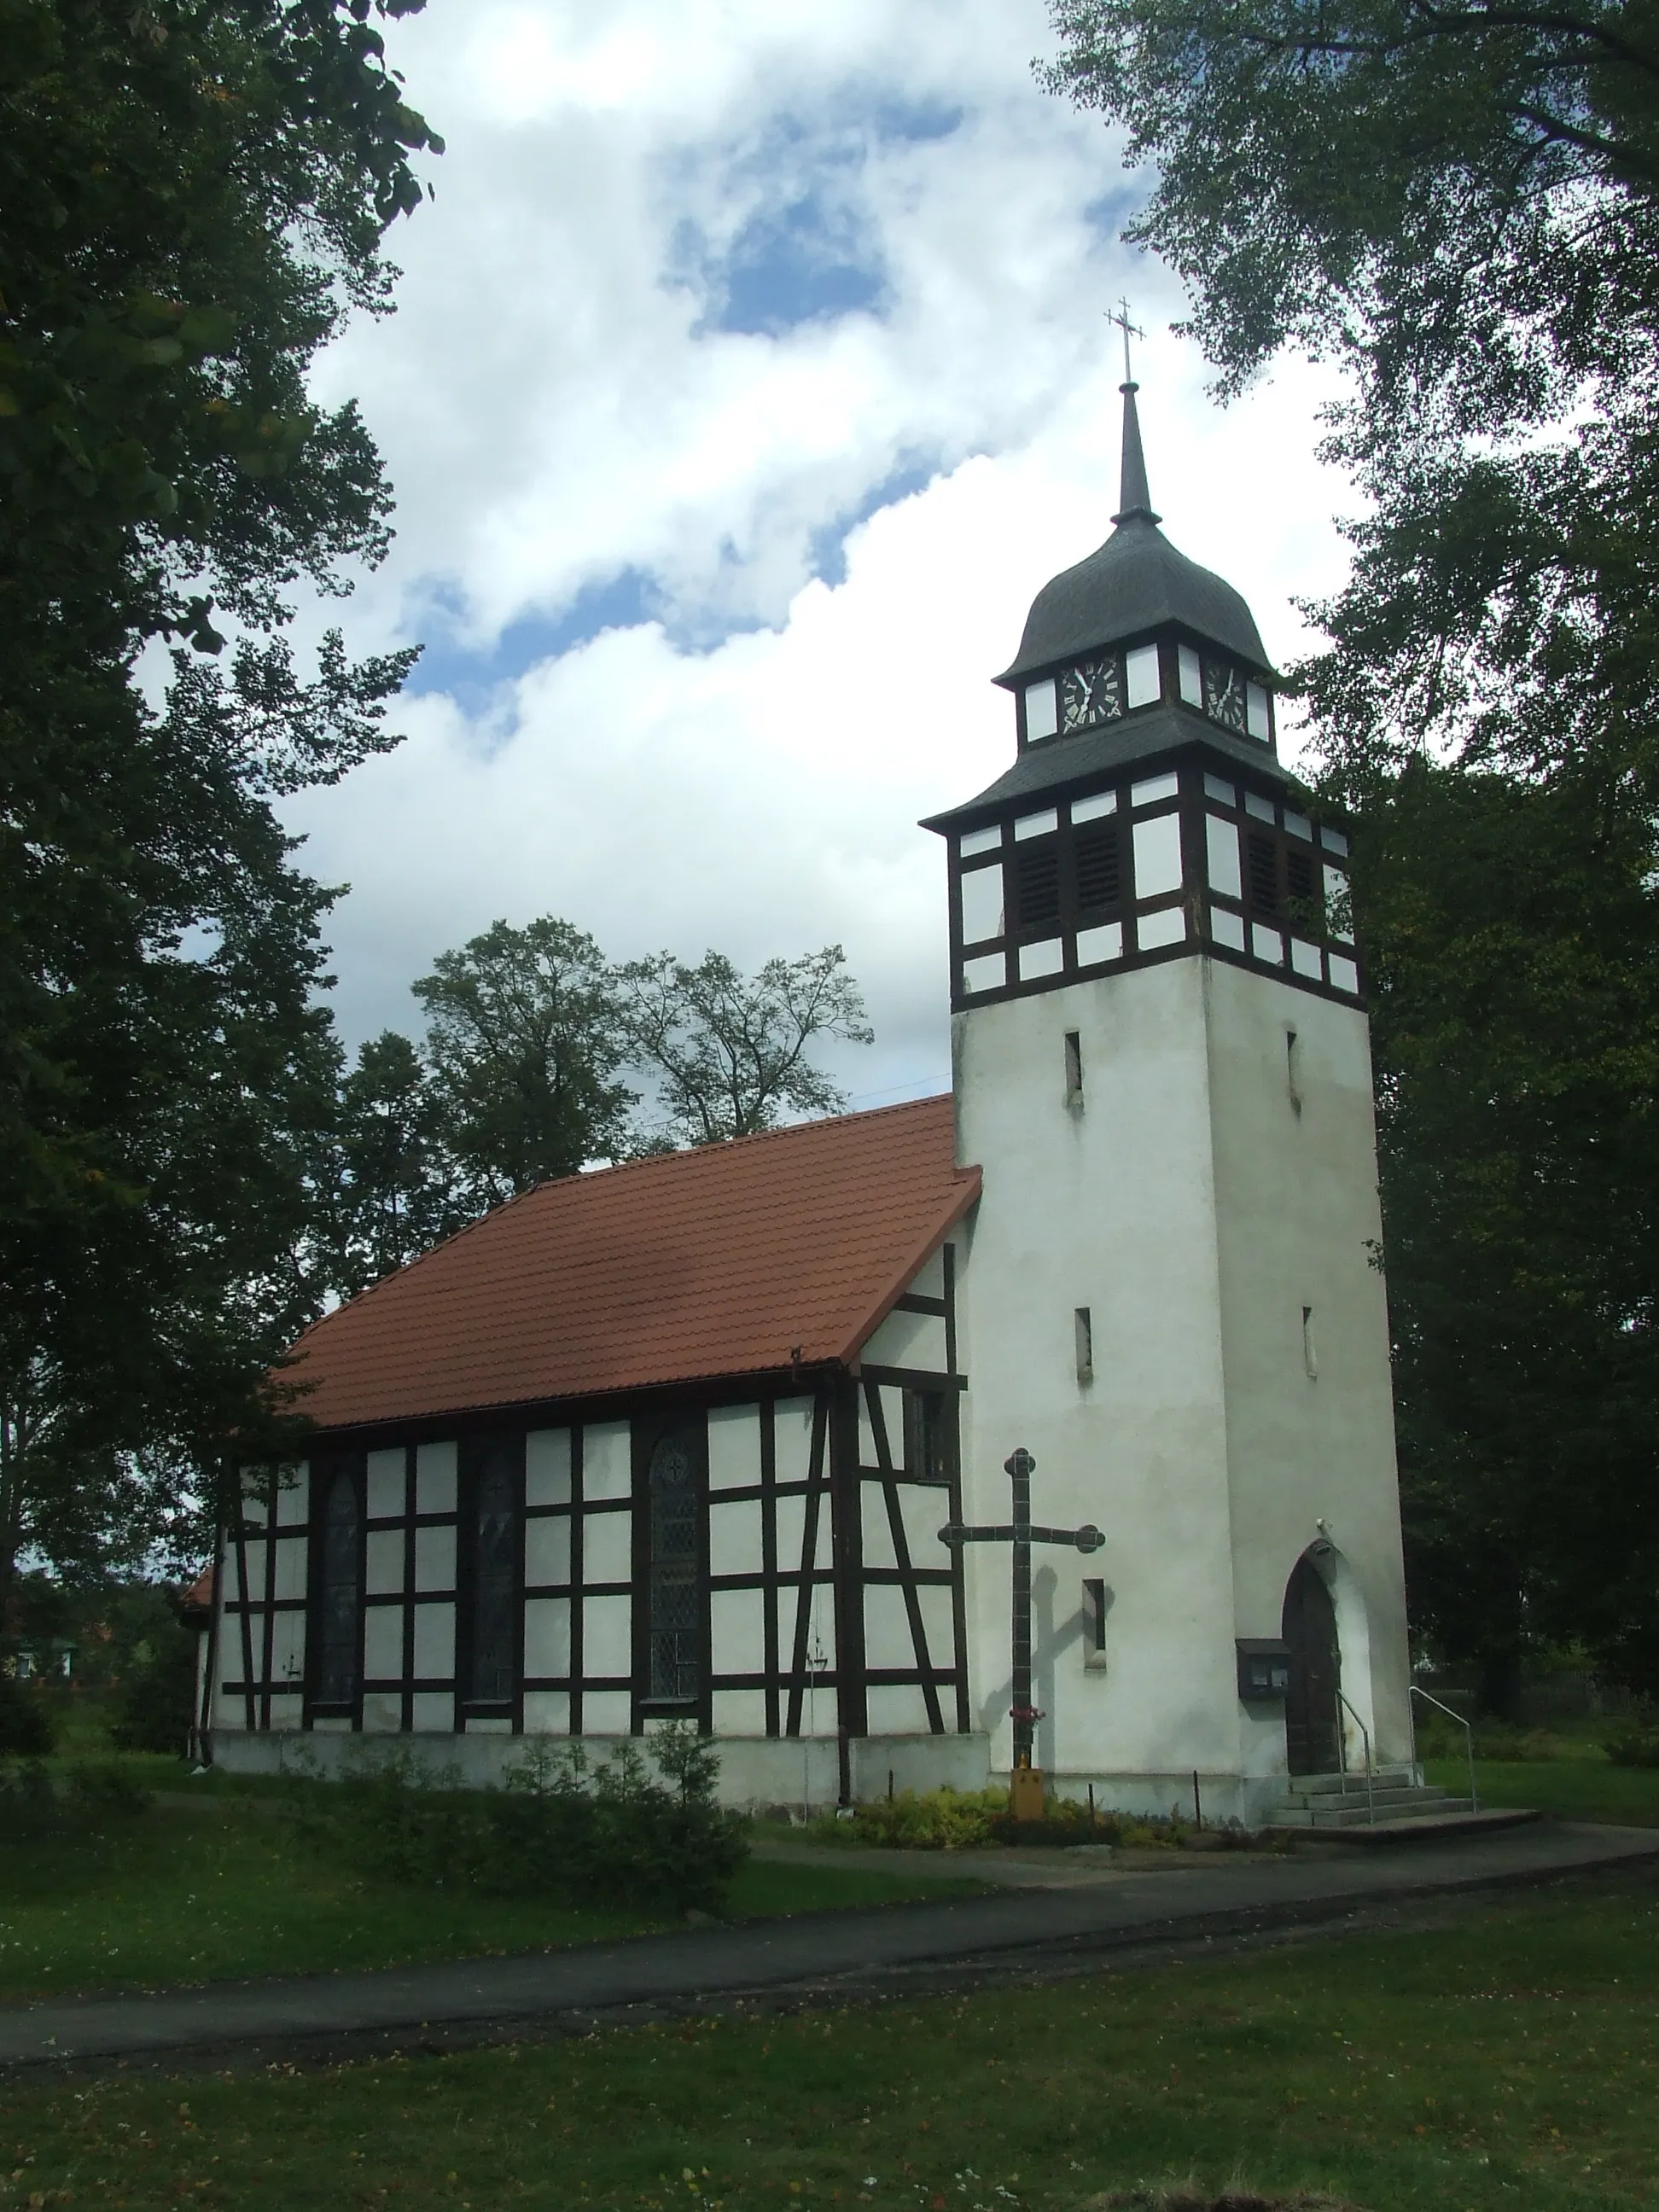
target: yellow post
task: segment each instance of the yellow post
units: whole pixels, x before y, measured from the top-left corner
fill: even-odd
[[[1011,1814],[1015,1823],[1041,1822],[1045,1817],[1045,1802],[1042,1772],[1026,1763],[1023,1763],[1012,1770],[1011,1776]]]

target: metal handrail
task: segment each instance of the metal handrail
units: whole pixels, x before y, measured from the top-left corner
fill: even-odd
[[[1423,1689],[1415,1681],[1408,1685],[1411,1695],[1419,1697],[1464,1729],[1469,1778],[1469,1790],[1472,1812],[1479,1812],[1479,1806],[1472,1725],[1467,1718]]]
[[[1365,1723],[1339,1687],[1335,1693],[1340,1705],[1354,1720],[1361,1733],[1364,1749],[1368,1825],[1375,1825],[1374,1786],[1370,1734]],[[1343,1773],[1347,1772],[1343,1731],[1339,1713],[1339,1753]]]

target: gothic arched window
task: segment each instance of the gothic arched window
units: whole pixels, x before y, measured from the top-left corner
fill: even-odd
[[[500,1705],[512,1703],[516,1687],[518,1564],[518,1487],[512,1468],[501,1455],[495,1455],[478,1470],[471,1492],[468,1702],[476,1705]]]
[[[346,1463],[325,1474],[321,1501],[317,1581],[313,1601],[314,1654],[313,1704],[333,1711],[354,1707],[359,1691],[362,1607],[362,1522],[358,1474],[355,1467]]]
[[[649,1546],[649,1697],[655,1702],[695,1704],[701,1686],[702,1652],[698,1487],[693,1455],[685,1438],[672,1432],[657,1442],[648,1474]]]

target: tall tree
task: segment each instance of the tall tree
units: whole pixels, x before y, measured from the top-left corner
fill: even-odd
[[[1310,698],[1327,793],[1357,808],[1356,915],[1374,976],[1383,1191],[1413,1607],[1449,1650],[1481,1660],[1496,1690],[1530,1637],[1577,1635],[1626,1679],[1659,1684],[1659,1585],[1653,1555],[1659,1139],[1652,1109],[1659,770],[1659,29],[1650,5],[1434,8],[1416,0],[1050,0],[1061,50],[1048,81],[1127,130],[1126,156],[1155,178],[1131,236],[1164,253],[1192,288],[1195,326],[1231,392],[1290,343],[1342,368],[1348,393],[1329,410],[1328,448],[1370,498],[1347,586],[1316,611],[1331,641],[1291,677]]]
[[[448,1146],[460,1170],[463,1196],[475,1212],[596,1160],[612,1158],[627,1147],[627,1113],[635,1097],[617,1075],[628,1049],[625,1029],[613,977],[593,939],[561,920],[544,915],[520,928],[501,921],[461,948],[438,956],[432,973],[412,986],[428,1016],[427,1050]]]
[[[428,1250],[465,1218],[461,1212],[442,1105],[415,1043],[398,1032],[387,1030],[361,1046],[356,1066],[341,1085],[334,1205],[336,1248],[331,1273],[335,1288],[349,1297]]]
[[[666,953],[621,969],[632,1047],[641,1065],[657,1079],[670,1130],[680,1141],[700,1145],[748,1135],[774,1126],[783,1112],[808,1116],[841,1111],[847,1103],[841,1091],[805,1056],[814,1039],[829,1036],[863,1043],[872,1040],[862,1000],[839,945],[792,961],[775,957],[746,980],[726,956],[710,951],[695,968]]]
[[[101,1468],[157,1469],[156,1492],[261,1416],[257,1378],[315,1295],[304,1268],[305,1158],[330,1094],[318,928],[328,896],[296,870],[270,805],[273,795],[334,778],[391,740],[381,718],[410,655],[351,665],[332,635],[308,677],[279,635],[295,583],[338,590],[349,568],[384,552],[389,494],[356,408],[322,410],[307,393],[308,365],[351,310],[388,304],[382,232],[421,198],[408,156],[438,143],[404,101],[370,17],[415,12],[410,0],[0,0],[0,1607],[17,1547],[87,1520]],[[173,694],[158,714],[137,680],[140,654],[158,644],[173,649]]]

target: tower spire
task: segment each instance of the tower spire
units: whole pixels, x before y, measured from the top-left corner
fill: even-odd
[[[1117,312],[1108,319],[1122,331],[1125,380],[1120,387],[1124,399],[1120,500],[1120,511],[1111,518],[1117,526],[1139,517],[1157,525],[1162,518],[1152,508],[1135,398],[1139,386],[1133,376],[1130,351],[1130,337],[1146,335],[1131,321],[1127,297],[1120,300]]]

